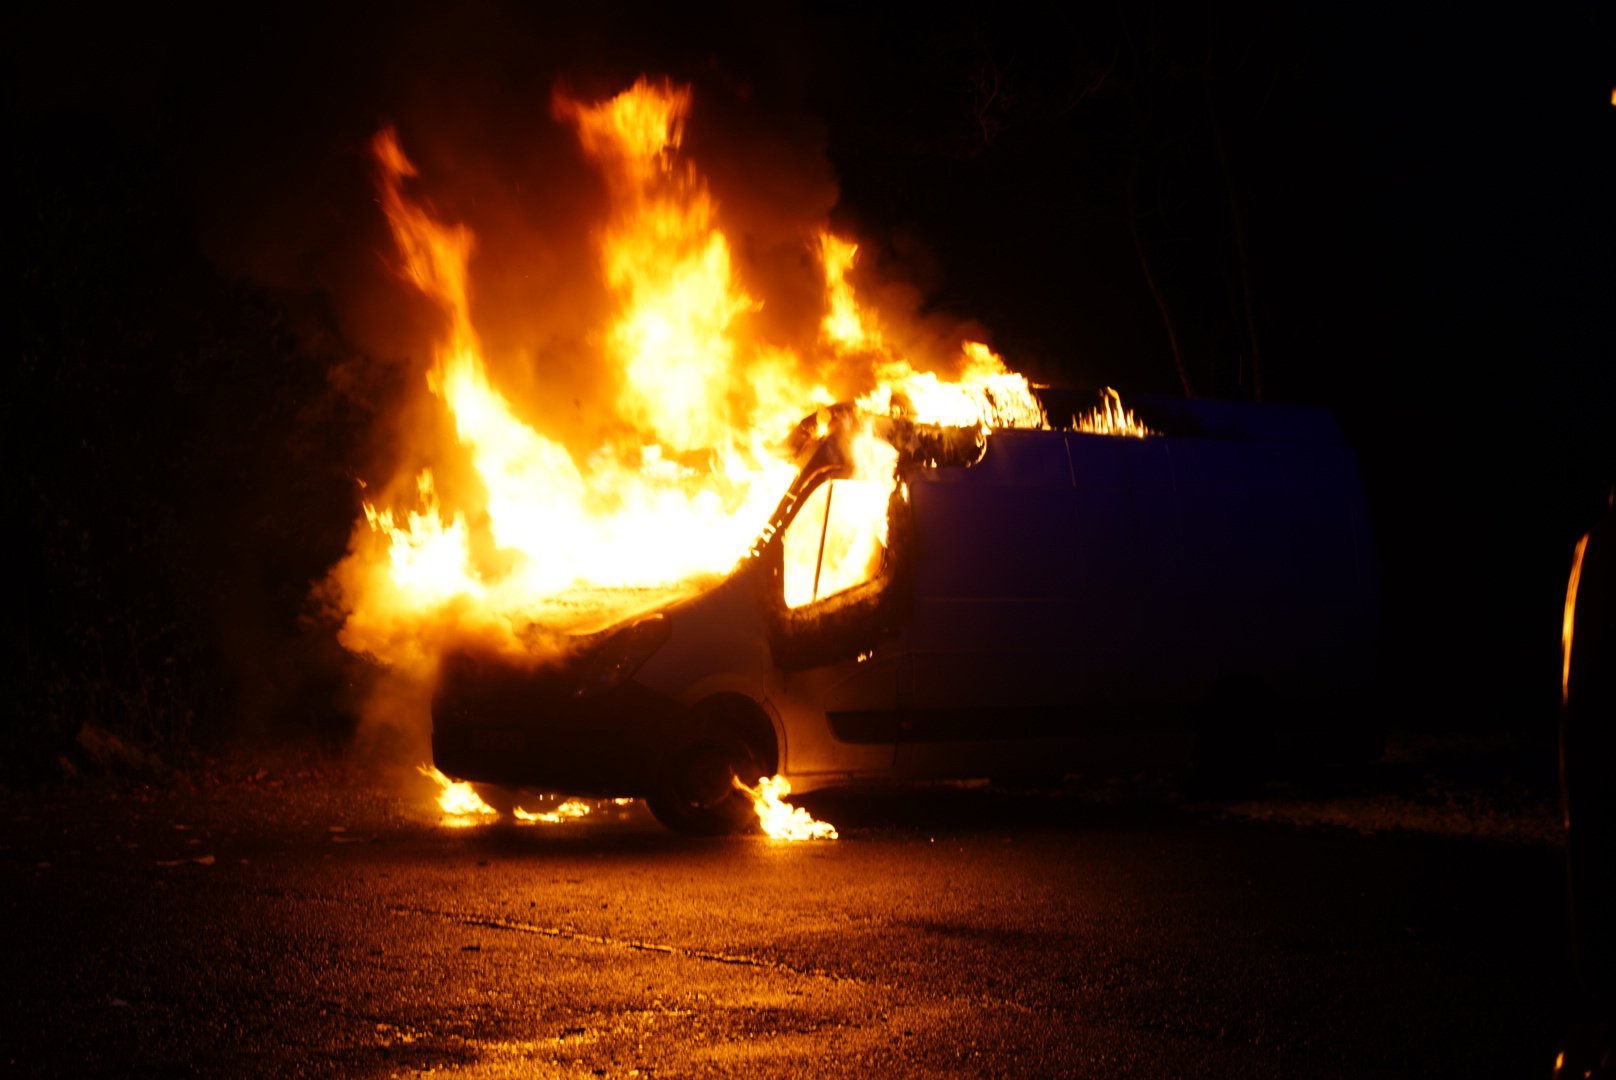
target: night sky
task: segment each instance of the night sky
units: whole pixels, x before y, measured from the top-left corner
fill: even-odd
[[[527,266],[526,231],[566,233],[590,211],[588,172],[549,109],[558,84],[585,98],[615,93],[644,71],[693,83],[697,98],[688,141],[721,198],[820,215],[864,239],[869,272],[911,282],[919,316],[976,320],[1014,368],[1057,384],[1329,405],[1361,457],[1385,576],[1386,682],[1398,725],[1424,730],[1552,730],[1560,607],[1573,540],[1600,514],[1616,474],[1616,17],[1600,3],[1537,6],[1528,14],[1411,14],[1404,5],[1097,5],[1057,16],[998,6],[922,19],[835,6],[556,13],[487,3],[265,8],[205,19],[131,7],[115,15],[74,4],[7,18],[15,329],[4,397],[11,472],[25,539],[10,635],[9,766],[20,769],[83,718],[143,737],[212,739],[345,724],[358,664],[335,646],[310,587],[341,554],[359,509],[355,477],[386,473],[399,452],[383,419],[431,325],[383,263],[389,247],[364,148],[389,121],[428,173],[450,176],[435,198],[478,230],[491,264]],[[1179,342],[1180,375],[1161,309]]]

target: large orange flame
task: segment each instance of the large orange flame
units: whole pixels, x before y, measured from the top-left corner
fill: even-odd
[[[417,171],[390,128],[373,140],[381,204],[393,231],[402,274],[442,311],[444,326],[426,382],[452,419],[453,444],[425,447],[423,456],[474,482],[458,484],[451,501],[428,467],[414,477],[414,506],[367,505],[349,556],[333,574],[346,614],[342,642],[404,672],[427,677],[446,644],[472,638],[519,658],[541,659],[553,635],[597,628],[723,574],[743,555],[794,473],[772,448],[806,412],[854,396],[866,412],[980,427],[1042,426],[1045,419],[1026,382],[981,343],[965,343],[954,379],[919,370],[885,343],[877,313],[861,308],[847,279],[858,246],[823,229],[808,244],[824,268],[825,310],[819,347],[808,355],[762,338],[750,318],[762,305],[737,278],[715,198],[680,147],[693,96],[688,88],[642,78],[622,94],[593,104],[558,95],[552,111],[575,129],[581,147],[603,174],[613,210],[597,234],[599,268],[616,312],[599,337],[600,358],[615,384],[614,400],[602,404],[621,434],[582,454],[532,426],[490,376],[474,321],[470,266],[476,243],[467,227],[441,219],[407,190]],[[879,516],[894,485],[892,450],[868,431],[858,439],[859,475],[838,485],[837,497],[859,498]],[[849,566],[870,555],[849,551]]]

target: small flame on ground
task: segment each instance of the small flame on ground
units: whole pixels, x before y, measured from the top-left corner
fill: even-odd
[[[756,788],[749,787],[737,777],[733,779],[734,786],[752,799],[762,830],[771,838],[793,841],[821,839],[838,839],[838,833],[832,824],[814,819],[804,808],[790,806],[783,798],[791,791],[789,781],[782,776],[761,777]]]
[[[445,817],[445,823],[457,827],[490,822],[498,817],[498,811],[484,802],[469,783],[453,781],[434,766],[423,764],[417,767],[421,774],[430,778],[440,786],[437,802]]]
[[[418,765],[418,771],[439,785],[437,803],[444,816],[444,824],[454,828],[493,823],[499,819],[500,812],[485,802],[469,782],[454,781],[431,764]],[[595,803],[576,799],[567,799],[550,810],[530,811],[520,806],[513,807],[512,816],[519,825],[558,824],[579,819],[589,815],[599,806],[609,805],[620,808],[632,805],[639,800],[631,798],[616,798]]]
[[[557,824],[587,816],[591,811],[590,805],[579,800],[566,800],[551,811],[530,812],[519,806],[513,808],[513,816],[519,824]]]
[[[1143,438],[1157,433],[1137,420],[1132,410],[1123,407],[1119,392],[1107,386],[1103,391],[1102,403],[1088,413],[1074,419],[1073,430],[1085,433]]]
[[[1562,703],[1569,699],[1569,681],[1574,631],[1576,602],[1582,564],[1589,536],[1585,535],[1578,540],[1574,550],[1572,565],[1568,580],[1567,592],[1563,610],[1562,633]]]

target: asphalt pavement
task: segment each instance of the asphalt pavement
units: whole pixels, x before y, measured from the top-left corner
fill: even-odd
[[[1234,803],[1186,797],[1165,780],[1008,792],[970,786],[811,798],[811,809],[839,826],[841,840],[790,845],[751,835],[699,842],[663,831],[640,806],[598,805],[590,816],[556,825],[448,828],[430,801],[428,781],[331,762],[279,761],[171,775],[158,782],[95,778],[35,791],[0,791],[0,868],[5,894],[3,1063],[14,1076],[594,1076],[1547,1077],[1560,1029],[1565,969],[1562,851],[1529,835],[1281,820]]]

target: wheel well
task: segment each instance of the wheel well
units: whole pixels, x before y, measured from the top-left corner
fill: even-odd
[[[691,714],[696,721],[695,729],[703,734],[721,732],[739,738],[754,752],[764,775],[773,775],[779,771],[778,739],[771,719],[758,703],[740,693],[724,692],[705,698],[692,707]]]

